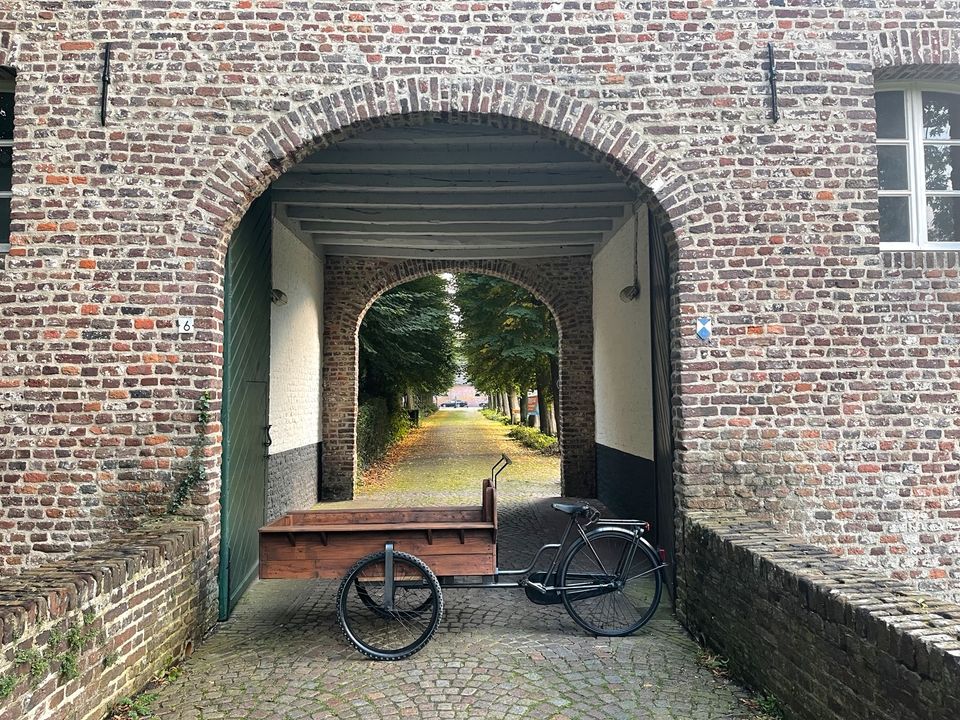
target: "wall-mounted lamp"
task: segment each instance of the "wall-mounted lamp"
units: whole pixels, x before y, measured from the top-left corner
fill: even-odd
[[[275,305],[280,306],[284,306],[288,303],[288,299],[287,295],[283,291],[273,288],[275,289],[271,289],[271,302]]]
[[[633,250],[634,250],[633,261],[633,283],[623,288],[618,294],[622,302],[628,303],[638,298],[640,294],[640,290],[638,260],[638,249],[640,238],[639,225],[639,211],[635,211],[634,222],[635,226]]]

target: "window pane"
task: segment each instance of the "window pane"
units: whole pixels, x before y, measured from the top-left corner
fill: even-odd
[[[879,197],[879,230],[881,242],[895,242],[902,243],[911,241],[910,228],[909,197]]]
[[[899,91],[876,92],[875,101],[877,120],[877,138],[898,138],[902,139],[906,137],[906,128],[904,108],[904,93]]]
[[[924,145],[926,187],[931,190],[960,190],[960,145],[953,146],[933,145]]]
[[[879,188],[885,190],[908,190],[907,151],[907,146],[890,146],[882,145],[877,147],[878,155]]]
[[[8,243],[10,236],[10,198],[0,198],[0,243]]]
[[[960,139],[960,94],[933,92],[922,92],[924,139]]]
[[[945,242],[960,243],[960,197],[938,196],[928,196],[927,203],[927,242],[932,243],[941,243]]]
[[[12,186],[12,148],[8,147],[0,147],[0,191],[10,191]]]
[[[14,106],[14,96],[12,92],[0,92],[0,140],[8,140],[13,139],[14,115],[13,116]]]

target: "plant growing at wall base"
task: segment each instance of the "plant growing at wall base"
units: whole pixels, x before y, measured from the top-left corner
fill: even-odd
[[[20,679],[18,676],[12,675],[0,675],[0,702],[10,696],[18,684]]]
[[[156,693],[144,693],[134,698],[122,698],[111,711],[109,716],[109,720],[137,720],[148,717],[152,715],[150,707],[160,695]]]
[[[180,479],[173,492],[168,507],[168,511],[171,515],[177,511],[192,493],[195,488],[206,481],[206,468],[204,462],[204,450],[209,442],[205,431],[210,419],[210,396],[208,391],[203,391],[197,401],[197,417],[195,426],[197,433],[191,450],[188,470]]]

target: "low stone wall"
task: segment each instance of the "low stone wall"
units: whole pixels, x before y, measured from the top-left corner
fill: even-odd
[[[171,521],[125,535],[116,542],[86,550],[57,563],[31,569],[0,582],[0,720],[100,720],[120,697],[138,692],[157,673],[192,650],[208,623],[213,598],[203,597],[208,566],[205,530],[200,522]]]
[[[960,607],[915,593],[905,585],[882,578],[818,548],[785,537],[766,525],[736,517],[715,518],[697,514],[684,518],[679,585],[685,622],[688,628],[729,659],[736,672],[753,685],[776,696],[783,704],[786,717],[814,720],[953,720],[960,717]]]

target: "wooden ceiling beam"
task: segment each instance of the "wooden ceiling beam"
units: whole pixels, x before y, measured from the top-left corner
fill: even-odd
[[[591,245],[573,246],[534,246],[510,248],[465,248],[453,249],[449,248],[437,249],[386,247],[375,247],[327,245],[323,249],[324,255],[371,257],[406,259],[454,259],[458,260],[555,257],[586,256],[592,255],[593,249]]]
[[[355,208],[346,207],[322,208],[290,204],[284,206],[286,216],[292,219],[332,222],[343,222],[385,224],[417,222],[435,224],[462,224],[476,222],[504,222],[539,223],[580,220],[608,220],[623,216],[623,205],[612,205],[589,207],[554,207],[500,208],[496,207],[478,208],[434,208],[429,212],[406,208]]]
[[[584,232],[605,232],[611,230],[614,224],[610,218],[599,220],[570,220],[524,223],[509,221],[499,221],[440,224],[435,222],[387,223],[356,223],[336,221],[301,221],[300,226],[303,231],[348,235],[369,236],[388,235],[395,236],[418,235],[433,235],[438,237],[471,236],[488,234],[493,235],[557,235]]]
[[[574,233],[563,235],[459,235],[455,236],[441,235],[400,235],[391,233],[380,235],[349,235],[338,233],[323,233],[311,232],[311,237],[316,244],[325,246],[330,245],[384,247],[514,247],[522,245],[548,246],[555,245],[594,245],[603,239],[602,233],[592,232]]]
[[[504,173],[474,172],[468,169],[462,169],[433,173],[346,173],[330,174],[286,173],[274,182],[274,188],[280,190],[345,190],[365,192],[377,191],[382,192],[421,190],[442,190],[446,192],[494,192],[506,189],[521,191],[545,191],[591,189],[605,188],[612,190],[625,188],[615,177],[600,173],[536,172],[516,172]]]
[[[439,189],[426,193],[417,188],[411,188],[408,192],[396,191],[385,194],[375,189],[353,188],[347,192],[341,188],[309,189],[275,189],[272,198],[275,203],[291,206],[325,208],[396,208],[419,209],[442,208],[582,208],[590,206],[621,206],[636,202],[636,194],[621,184],[594,188],[587,186],[579,189],[565,190],[555,190],[548,193],[540,191],[508,190],[480,192],[472,194],[457,191],[449,193]]]

